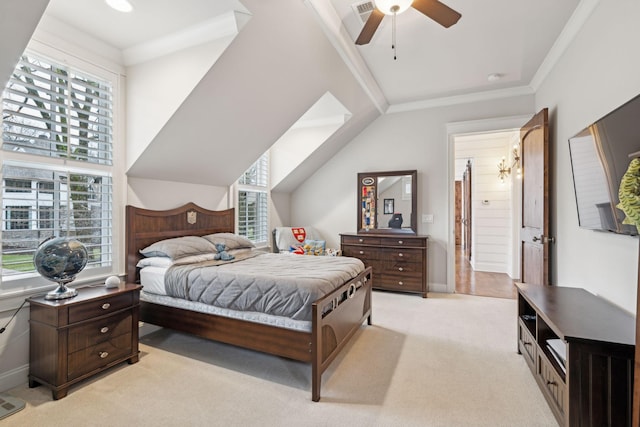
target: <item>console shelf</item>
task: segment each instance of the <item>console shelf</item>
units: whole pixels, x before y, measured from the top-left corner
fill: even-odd
[[[518,352],[523,355],[559,424],[563,426],[631,426],[635,340],[635,318],[630,314],[583,289],[563,287],[516,284],[518,291]],[[560,343],[559,352],[551,349],[550,343]],[[563,364],[563,349],[566,353]]]

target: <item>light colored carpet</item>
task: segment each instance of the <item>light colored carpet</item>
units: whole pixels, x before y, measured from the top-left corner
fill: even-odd
[[[516,300],[429,293],[429,298],[391,293],[374,292],[373,326],[363,326],[347,349],[324,374],[321,402],[312,403],[310,365],[232,347],[165,330],[158,331],[141,338],[141,359],[136,365],[123,364],[71,388],[67,397],[54,402],[45,387],[29,389],[26,384],[8,392],[27,401],[27,408],[1,422],[3,426],[177,426],[411,426],[500,426],[511,427],[558,426],[523,358],[516,350]]]

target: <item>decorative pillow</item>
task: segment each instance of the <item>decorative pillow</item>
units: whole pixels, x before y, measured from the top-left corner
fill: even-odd
[[[306,239],[303,246],[306,255],[312,255],[321,256],[325,254],[326,241],[322,240],[314,240]]]
[[[187,236],[183,237],[167,239],[151,244],[139,252],[146,257],[165,257],[173,259],[179,259],[188,256],[209,253],[216,253],[216,249],[213,243],[201,237],[195,236]]]
[[[146,258],[143,258],[135,265],[139,268],[143,268],[148,266],[157,267],[169,267],[173,262],[171,258],[165,257],[150,257]]]
[[[232,233],[216,233],[212,234],[206,235],[202,237],[207,240],[213,244],[223,244],[226,248],[228,250],[243,248],[253,248],[256,246],[250,240],[242,236]]]

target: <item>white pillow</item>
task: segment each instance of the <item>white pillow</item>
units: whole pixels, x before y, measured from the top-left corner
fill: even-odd
[[[173,262],[171,258],[165,257],[147,257],[142,259],[135,265],[139,268],[142,268],[150,266],[157,267],[169,267]]]

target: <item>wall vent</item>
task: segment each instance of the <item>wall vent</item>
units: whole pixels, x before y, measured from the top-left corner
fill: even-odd
[[[368,1],[360,2],[351,5],[354,11],[363,24],[366,22],[375,7],[373,1],[369,0]]]

